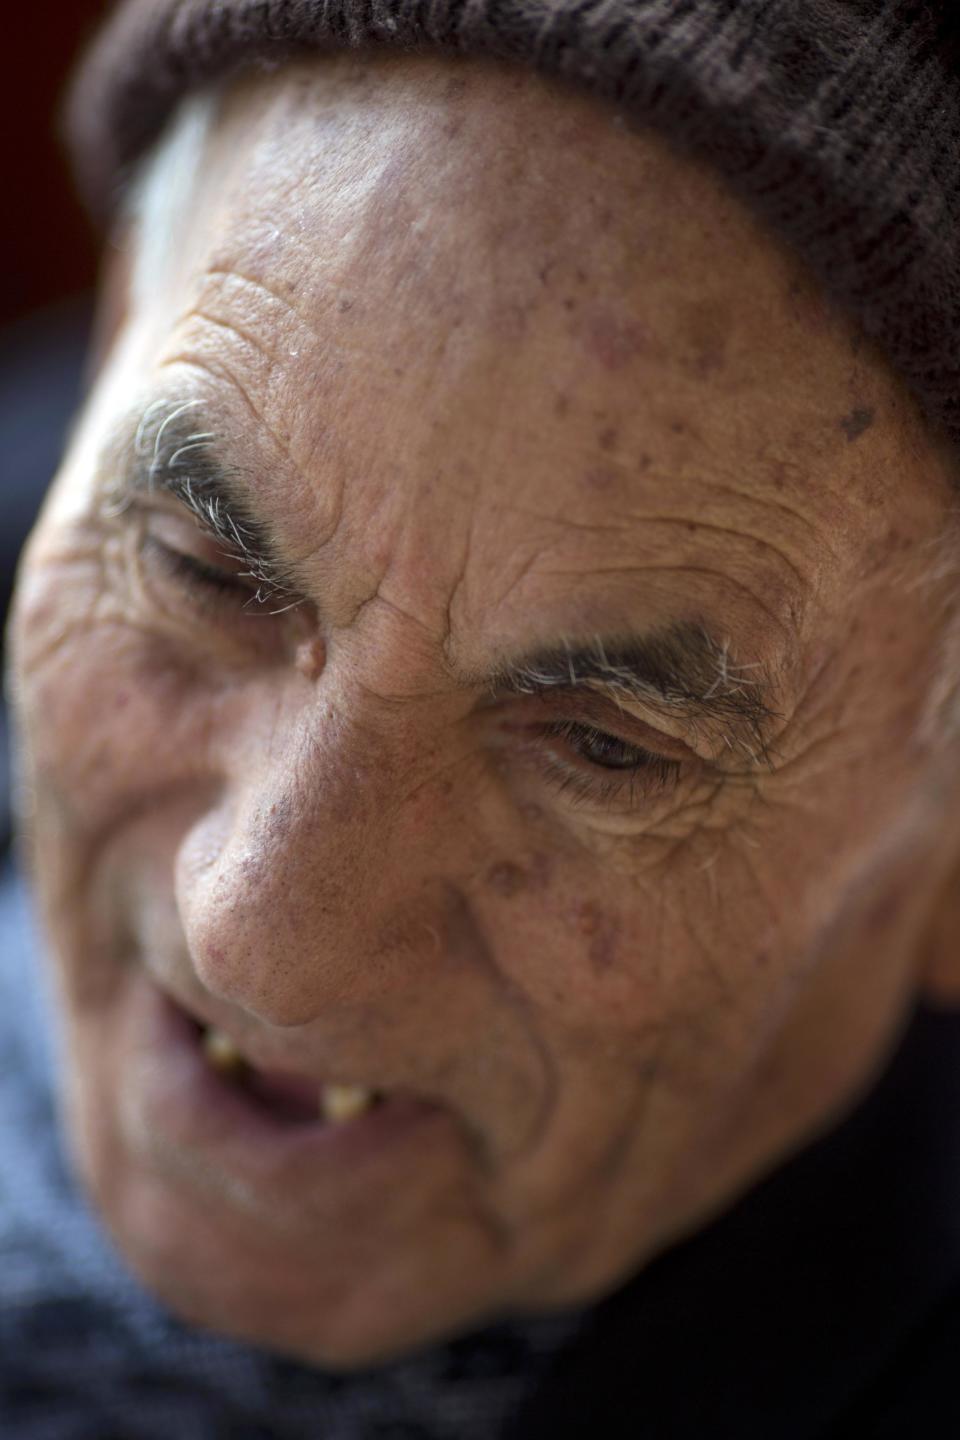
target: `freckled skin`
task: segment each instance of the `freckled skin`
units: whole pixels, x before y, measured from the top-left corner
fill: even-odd
[[[330,57],[236,85],[177,173],[155,184],[132,244],[135,276],[108,358],[24,562],[12,639],[32,863],[60,985],[67,1049],[64,1084],[73,1150],[94,1199],[137,1273],[187,1319],[326,1365],[350,1369],[501,1316],[581,1304],[605,1293],[732,1198],[850,1104],[885,1058],[927,968],[947,994],[954,924],[939,921],[958,861],[957,637],[951,564],[949,463],[884,363],[710,173],[578,95],[494,65]],[[446,1138],[371,1194],[345,1176],[243,1200],[195,1157],[150,1148],[124,1080],[131,976],[144,966],[184,997],[203,998],[234,1036],[269,1036],[289,1048],[290,1069],[418,1092],[448,1107]],[[677,788],[610,791],[611,775],[578,762],[578,794],[552,779],[541,703],[453,681],[534,647],[700,616],[724,634],[738,685],[765,666],[777,691],[766,765],[735,761],[655,708],[644,716],[654,748],[685,745]],[[107,506],[120,426],[157,398],[200,400],[308,592],[309,605],[271,617],[202,606],[149,560],[135,516]],[[182,551],[200,545],[192,519],[168,512]]]

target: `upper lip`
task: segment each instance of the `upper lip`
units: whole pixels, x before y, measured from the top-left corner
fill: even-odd
[[[290,1061],[289,1055],[284,1055],[265,1044],[262,1037],[250,1032],[238,1033],[229,1021],[225,1022],[216,1012],[216,1007],[192,993],[187,999],[178,988],[154,979],[153,981],[167,998],[192,1019],[206,1028],[218,1030],[231,1040],[245,1061],[259,1071],[286,1075],[313,1082],[318,1086],[336,1084],[362,1084],[369,1089],[376,1089],[366,1081],[348,1080],[328,1074],[320,1076]]]

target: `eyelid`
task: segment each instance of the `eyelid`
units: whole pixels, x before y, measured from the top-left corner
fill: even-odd
[[[221,538],[217,536],[196,517],[189,513],[166,506],[144,508],[143,520],[145,536],[172,551],[193,556],[203,565],[223,571],[225,575],[231,574],[231,563],[242,566],[246,563],[243,556],[228,549]],[[202,546],[206,547],[206,554],[196,553]]]
[[[638,753],[638,764],[624,767],[605,767],[577,754],[573,736],[562,734],[563,722],[555,726],[547,726],[541,736],[544,772],[548,780],[559,792],[598,810],[605,808],[611,812],[639,812],[661,796],[673,792],[683,779],[685,767],[681,760],[671,758],[630,742],[623,742]],[[572,753],[569,757],[556,751],[549,742],[558,740],[568,745]],[[573,727],[591,731],[597,728],[573,721]]]
[[[612,735],[626,743],[670,759],[693,761],[702,758],[682,736],[662,728],[658,716],[655,724],[642,718],[593,685],[558,687],[529,698],[538,706],[542,706],[550,718],[571,720]]]

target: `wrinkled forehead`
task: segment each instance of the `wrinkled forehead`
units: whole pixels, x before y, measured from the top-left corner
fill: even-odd
[[[538,75],[489,62],[338,54],[252,75],[185,104],[160,151],[147,166],[135,204],[148,212],[154,232],[168,240],[167,258],[195,269],[217,242],[244,243],[277,260],[301,243],[315,282],[303,280],[319,299],[329,276],[334,242],[342,252],[360,223],[369,244],[423,260],[417,275],[439,300],[455,278],[463,290],[493,281],[513,299],[562,265],[588,289],[641,320],[660,304],[671,312],[690,347],[714,351],[758,321],[768,347],[782,338],[769,330],[773,317],[830,333],[846,352],[855,340],[854,326],[830,306],[794,254],[754,221],[723,179],[652,129],[639,129],[612,107]],[[702,301],[713,301],[711,328]],[[689,323],[693,307],[701,325]]]
[[[748,398],[752,410],[797,411],[805,424],[813,408],[850,399],[852,407],[815,428],[820,451],[864,428],[868,400],[887,401],[901,429],[915,418],[902,386],[850,317],[830,302],[795,253],[755,219],[718,174],[651,129],[638,129],[611,107],[543,77],[484,60],[336,54],[254,74],[184,106],[159,154],[147,166],[135,201],[145,222],[141,298],[161,308],[156,265],[167,260],[167,283],[194,284],[222,259],[241,255],[295,285],[300,305],[321,315],[346,274],[396,296],[380,317],[414,331],[435,318],[450,326],[483,321],[506,341],[561,291],[569,339],[588,363],[629,379],[637,408],[665,371],[701,405],[709,392],[722,403]]]
[[[235,445],[265,446],[250,469],[269,472],[279,447],[306,479],[334,471],[353,508],[355,538],[376,518],[377,544],[405,554],[411,585],[438,564],[418,540],[456,527],[450,496],[483,496],[490,519],[473,548],[486,571],[512,553],[518,576],[548,552],[561,579],[622,575],[631,588],[638,568],[672,564],[700,596],[709,570],[721,573],[715,603],[742,611],[748,594],[781,632],[800,626],[808,598],[849,583],[904,510],[918,528],[945,503],[944,467],[905,388],[848,317],[830,303],[790,249],[766,231],[716,175],[653,132],[628,128],[614,109],[537,76],[484,62],[337,56],[239,80],[223,92],[191,103],[148,170],[139,191],[140,229],[136,324],[153,371],[201,373],[248,422],[231,423]],[[311,509],[303,529],[326,533],[325,516]]]

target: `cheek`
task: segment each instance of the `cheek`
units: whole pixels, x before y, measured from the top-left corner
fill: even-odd
[[[188,674],[165,655],[155,636],[126,619],[100,583],[95,566],[64,574],[51,564],[25,574],[13,628],[14,652],[13,679],[24,764],[35,794],[34,824],[42,828],[52,807],[69,831],[89,839],[150,793],[186,778],[208,722],[204,705],[198,703]]]
[[[555,1038],[591,1035],[591,1043],[626,1047],[642,1058],[655,1045],[663,1073],[685,1088],[697,1075],[724,1073],[733,1078],[760,1048],[799,985],[813,935],[785,934],[782,921],[790,906],[755,859],[755,852],[730,838],[705,836],[678,846],[672,858],[651,866],[647,852],[636,853],[632,870],[624,859],[615,865],[545,844],[532,853],[495,859],[484,871],[476,903],[497,962]]]
[[[521,989],[534,1009],[567,1028],[595,1025],[616,1029],[646,1029],[661,1007],[658,980],[660,969],[650,912],[644,898],[628,880],[603,875],[601,867],[580,853],[546,843],[525,855],[492,860],[483,873],[475,902],[500,969]]]

